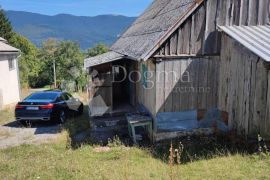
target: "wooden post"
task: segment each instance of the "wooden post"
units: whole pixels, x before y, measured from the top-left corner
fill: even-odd
[[[54,78],[54,88],[56,89],[57,88],[56,77],[56,68],[55,59],[53,60],[53,64]]]

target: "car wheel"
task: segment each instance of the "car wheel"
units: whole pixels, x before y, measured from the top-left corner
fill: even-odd
[[[61,112],[60,110],[59,117],[59,121],[60,123],[64,123],[66,120],[66,114],[64,110],[62,110]]]
[[[83,106],[82,103],[78,109],[78,115],[82,115],[83,113]]]

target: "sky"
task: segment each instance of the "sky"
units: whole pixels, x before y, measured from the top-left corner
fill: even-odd
[[[130,16],[137,16],[142,13],[147,6],[153,1],[151,0],[76,0],[19,0],[0,0],[0,4],[3,9],[8,10],[24,11],[38,13],[47,15],[66,14],[70,14],[80,16],[93,16],[106,14],[110,14]]]

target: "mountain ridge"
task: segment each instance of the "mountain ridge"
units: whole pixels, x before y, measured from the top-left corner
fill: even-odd
[[[36,13],[21,11],[5,11],[5,12],[11,23],[15,31],[16,32],[25,36],[31,40],[35,44],[40,47],[43,41],[49,38],[54,38],[58,40],[69,40],[77,42],[83,50],[94,46],[99,43],[103,43],[109,46],[115,41],[116,41],[118,36],[122,34],[134,21],[137,17],[129,17],[121,15],[111,15],[107,14],[94,16],[79,16],[68,14],[46,15]]]

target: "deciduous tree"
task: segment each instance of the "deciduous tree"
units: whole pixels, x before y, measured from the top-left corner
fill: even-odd
[[[21,56],[19,60],[20,79],[23,86],[27,86],[29,85],[31,86],[35,84],[35,80],[39,75],[40,70],[41,66],[39,61],[37,57],[38,55],[38,50],[34,44],[32,43],[26,38],[14,32],[10,40],[10,44],[15,47],[21,50]]]
[[[99,44],[94,47],[89,49],[88,48],[86,55],[87,57],[91,57],[99,55],[105,53],[109,51],[109,49],[106,45],[102,44]]]

